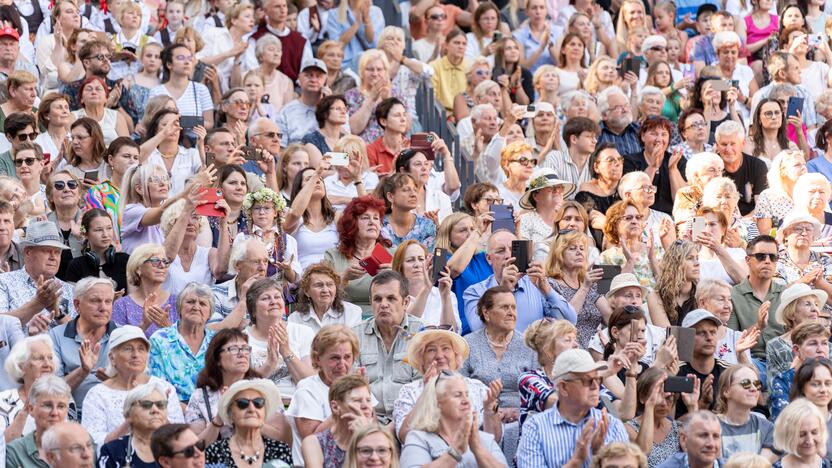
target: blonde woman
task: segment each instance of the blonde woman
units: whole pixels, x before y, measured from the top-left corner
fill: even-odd
[[[517,213],[521,210],[520,201],[525,192],[526,188],[534,169],[538,165],[538,160],[534,155],[533,149],[529,144],[524,141],[516,141],[508,144],[502,151],[500,165],[507,179],[498,185],[499,192],[505,203],[510,203],[514,205],[514,209]]]
[[[592,95],[596,95],[608,87],[619,85],[620,81],[615,60],[607,56],[601,56],[596,59],[590,67],[586,78],[583,83],[583,88]]]
[[[338,140],[331,151],[348,153],[350,162],[348,166],[335,166],[335,174],[327,176],[324,180],[327,196],[336,211],[342,211],[352,199],[369,193],[378,185],[379,179],[375,173],[369,170],[369,165],[365,141],[354,135],[347,135]]]
[[[553,108],[558,109],[560,101],[560,98],[558,93],[560,85],[560,79],[556,66],[547,64],[539,67],[533,74],[533,85],[538,102],[547,102],[552,104]]]
[[[388,431],[377,424],[372,424],[355,430],[346,455],[345,468],[399,468],[398,443]]]
[[[800,330],[806,323],[817,323],[821,309],[826,304],[828,297],[827,293],[820,289],[814,289],[805,283],[795,283],[781,292],[780,303],[774,313],[773,320],[769,320],[770,326],[766,329],[767,334],[781,330],[785,332],[777,336],[769,337],[766,343],[767,381],[771,384],[775,377],[791,368],[795,355],[795,342],[803,343]],[[826,331],[828,338],[828,327]]]
[[[696,292],[696,285],[699,280],[699,262],[698,247],[692,241],[678,240],[671,245],[664,254],[654,290],[650,292],[647,299],[648,307],[653,324],[662,327],[682,324],[685,315],[696,308],[695,296]]]
[[[832,198],[832,185],[826,177],[819,173],[809,173],[801,175],[798,179],[793,190],[794,209],[807,212],[821,224],[821,232],[818,241],[815,242],[824,246],[829,245],[830,239],[832,235],[832,213],[829,212],[829,203]]]
[[[379,35],[378,42],[378,48],[384,52],[390,65],[388,75],[392,83],[392,89],[394,93],[403,94],[407,109],[416,109],[416,92],[422,82],[429,79],[433,73],[433,69],[425,63],[404,55],[405,47],[405,34],[402,28],[395,26],[386,26]]]
[[[776,449],[785,454],[774,466],[778,468],[792,468],[812,466],[819,466],[825,468],[832,466],[832,462],[824,458],[826,445],[828,437],[826,422],[816,406],[804,398],[800,398],[791,402],[780,414],[775,424],[774,431],[774,444]]]
[[[453,114],[457,123],[469,115],[470,111],[476,104],[474,97],[474,92],[476,88],[481,82],[491,79],[491,66],[486,57],[477,57],[469,62],[467,69],[465,70],[465,74],[467,85],[466,89],[455,95],[453,102]]]
[[[374,117],[376,106],[383,100],[391,97],[395,97],[404,102],[405,98],[401,90],[394,90],[389,76],[390,64],[386,54],[380,50],[374,49],[363,52],[358,62],[358,72],[361,79],[360,87],[348,90],[345,94],[349,115],[349,126],[352,133],[359,136],[368,144],[379,138],[383,135],[383,130]],[[409,109],[409,115],[415,115],[415,110]]]
[[[616,31],[616,38],[618,42],[618,47],[620,51],[628,50],[628,41],[631,30],[637,28],[645,28],[648,26],[645,20],[646,16],[644,4],[639,0],[624,0],[621,4],[615,29]]]
[[[631,197],[613,204],[606,212],[606,221],[603,226],[604,237],[609,247],[600,254],[599,264],[621,265],[623,272],[634,273],[642,285],[650,288],[654,286],[660,270],[659,263],[661,252],[656,248],[661,245],[655,242],[655,236],[647,235],[647,242],[643,241],[646,226],[645,219],[647,211],[642,209]]]
[[[768,233],[772,227],[779,227],[779,221],[783,220],[795,207],[792,197],[792,193],[796,185],[798,178],[807,172],[806,164],[803,153],[797,150],[784,150],[777,154],[771,164],[767,175],[768,187],[757,198],[755,216],[759,232]]]

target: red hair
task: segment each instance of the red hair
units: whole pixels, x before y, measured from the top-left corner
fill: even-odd
[[[353,257],[355,245],[355,241],[358,230],[358,226],[357,221],[359,217],[368,211],[373,210],[378,212],[383,221],[385,213],[385,203],[381,200],[372,196],[367,195],[353,199],[345,208],[342,215],[337,224],[337,228],[340,239],[340,241],[337,247],[338,251],[348,259]],[[386,239],[380,234],[377,241],[386,247],[392,246],[392,242]]]
[[[83,100],[84,91],[88,85],[94,82],[99,82],[103,87],[105,95],[105,99],[109,97],[109,88],[104,78],[97,76],[91,76],[85,79],[82,84],[79,90],[79,101]]]

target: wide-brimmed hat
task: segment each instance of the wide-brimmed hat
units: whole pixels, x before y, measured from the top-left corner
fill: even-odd
[[[795,283],[780,293],[780,302],[774,316],[776,322],[782,325],[785,325],[783,315],[785,307],[803,297],[814,295],[819,301],[822,308],[828,299],[828,295],[825,291],[818,289],[814,289],[804,283]]]
[[[280,392],[276,385],[270,380],[266,379],[251,379],[247,380],[240,380],[231,385],[223,394],[219,403],[219,414],[223,422],[227,425],[231,425],[232,421],[230,412],[231,406],[240,392],[251,389],[260,393],[265,400],[264,413],[267,419],[278,408],[282,401]]]
[[[557,379],[569,373],[588,373],[597,370],[602,370],[607,369],[607,365],[605,361],[595,361],[587,350],[579,349],[570,349],[560,353],[557,358],[553,366],[553,380]]]
[[[407,357],[409,365],[421,372],[425,372],[424,362],[422,362],[422,356],[424,348],[428,343],[442,339],[447,339],[451,344],[457,354],[461,355],[461,361],[457,363],[460,367],[469,354],[469,347],[466,341],[458,334],[450,330],[438,329],[427,329],[419,332],[412,337],[408,343],[407,348]],[[450,369],[454,371],[459,369]]]
[[[618,290],[629,287],[637,287],[641,289],[642,295],[646,298],[648,291],[639,281],[635,275],[631,273],[620,273],[613,278],[611,282],[609,291],[605,294],[605,298],[610,299]]]
[[[781,240],[786,230],[796,224],[803,223],[809,223],[813,226],[815,239],[820,236],[821,230],[821,225],[819,221],[805,211],[791,211],[784,219],[778,230],[778,236]]]
[[[531,204],[530,200],[533,193],[544,188],[559,186],[564,186],[564,199],[573,193],[575,189],[575,184],[559,178],[558,174],[552,168],[539,168],[534,170],[531,176],[529,184],[525,192],[519,201],[519,205],[523,208],[529,210],[535,209]]]
[[[28,225],[26,232],[26,236],[20,244],[23,247],[49,247],[58,248],[63,250],[70,249],[63,242],[63,238],[58,228],[53,222],[47,221],[39,221]]]

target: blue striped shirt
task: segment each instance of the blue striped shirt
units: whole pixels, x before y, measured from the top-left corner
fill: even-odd
[[[588,423],[590,418],[600,422],[601,416],[601,411],[595,408],[590,409],[590,414],[578,424],[574,424],[561,417],[557,405],[550,409],[534,416],[525,422],[516,457],[517,468],[527,468],[560,467],[566,464],[573,454],[584,424]],[[623,423],[612,415],[608,415],[609,425],[604,441],[604,445],[614,442],[628,442],[629,438]],[[591,454],[583,463],[583,468],[588,468],[591,458]]]
[[[627,126],[621,134],[617,134],[608,129],[605,122],[601,121],[601,133],[598,138],[598,143],[613,143],[621,155],[643,152],[643,145],[639,137],[639,133],[640,127],[638,123],[634,122]]]

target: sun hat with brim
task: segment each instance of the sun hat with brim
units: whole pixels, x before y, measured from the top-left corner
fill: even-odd
[[[407,347],[407,360],[409,365],[421,372],[425,371],[422,360],[422,356],[424,348],[427,344],[438,340],[445,339],[449,341],[455,352],[461,356],[461,361],[457,364],[461,366],[463,362],[469,356],[469,347],[466,341],[458,334],[450,330],[436,329],[426,329],[415,334],[409,341]],[[459,369],[450,369],[454,371]]]
[[[607,364],[603,361],[595,361],[587,350],[580,349],[570,349],[560,353],[553,366],[553,380],[557,379],[571,373],[575,373],[579,374],[588,373],[597,370],[603,370],[607,369]]]
[[[822,308],[828,299],[828,295],[824,290],[814,289],[804,283],[796,283],[781,292],[780,297],[780,302],[774,316],[776,322],[782,325],[785,325],[783,316],[784,310],[788,305],[806,296],[815,296],[819,301]]]
[[[223,422],[227,425],[232,425],[231,408],[238,394],[245,390],[254,390],[262,395],[265,401],[264,412],[266,418],[270,417],[282,403],[280,391],[272,381],[267,379],[251,379],[247,380],[241,380],[234,383],[223,393],[218,406],[220,416]]]
[[[681,326],[685,328],[692,328],[699,323],[706,320],[713,322],[717,326],[722,326],[722,321],[710,312],[704,309],[695,309],[686,314],[682,322]]]
[[[65,250],[70,248],[63,243],[63,237],[58,228],[53,222],[47,221],[41,221],[29,224],[26,230],[26,238],[19,244],[23,247],[51,247]]]
[[[529,184],[525,192],[519,201],[519,205],[523,208],[529,210],[535,209],[531,204],[530,199],[534,192],[549,187],[564,186],[563,198],[565,199],[575,191],[575,184],[565,180],[560,179],[556,172],[550,168],[536,168],[532,173]]]
[[[821,234],[821,225],[819,221],[809,214],[804,211],[796,211],[798,212],[793,212],[786,216],[778,230],[777,236],[782,240],[784,234],[787,229],[799,223],[810,223],[814,229],[814,234],[816,238]]]
[[[621,273],[614,277],[611,282],[609,291],[605,294],[605,298],[609,299],[620,290],[629,287],[639,287],[643,296],[645,298],[649,291],[640,283],[635,275],[631,273]]]

